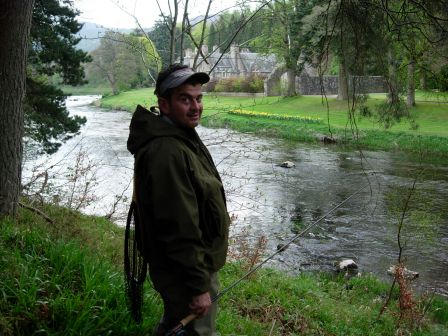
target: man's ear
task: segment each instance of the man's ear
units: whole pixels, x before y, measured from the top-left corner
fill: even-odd
[[[158,101],[159,110],[165,114],[165,115],[169,115],[170,113],[170,108],[169,100],[165,98],[159,96]]]

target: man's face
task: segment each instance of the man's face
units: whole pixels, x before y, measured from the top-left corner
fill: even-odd
[[[199,123],[202,113],[203,108],[202,99],[202,84],[184,84],[171,90],[171,99],[159,98],[159,106],[162,112],[174,122],[178,126],[186,128],[195,128]]]

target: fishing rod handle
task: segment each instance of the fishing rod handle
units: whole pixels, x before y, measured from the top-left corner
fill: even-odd
[[[189,323],[198,317],[196,314],[191,314],[181,320],[180,323],[184,327]]]
[[[185,326],[198,317],[196,314],[190,314],[182,319],[178,324],[169,331],[167,332],[166,336],[176,336]]]

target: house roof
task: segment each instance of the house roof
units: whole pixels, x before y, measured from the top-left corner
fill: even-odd
[[[214,67],[214,72],[220,72],[237,73],[241,72],[254,73],[271,73],[277,64],[277,60],[274,54],[267,55],[248,51],[246,48],[241,51],[237,50],[235,55],[237,59],[233,58],[231,51],[223,54],[216,51],[209,55],[208,54],[207,60],[211,68]],[[191,56],[185,56],[185,62],[187,65],[190,61]],[[241,64],[242,66],[245,69],[241,69]],[[219,60],[219,64],[215,65]],[[241,62],[238,65],[237,62]]]

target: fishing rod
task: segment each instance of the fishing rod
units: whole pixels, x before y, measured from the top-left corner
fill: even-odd
[[[309,231],[318,224],[329,215],[347,202],[356,195],[370,185],[369,183],[363,186],[327,212],[300,232],[294,236],[288,241],[274,252],[245,274],[222,291],[212,298],[211,302],[213,303],[237,286],[245,279],[254,273],[275,256],[280,253],[284,251],[287,247],[299,238]],[[183,335],[183,329],[186,325],[198,317],[196,314],[190,314],[181,320],[176,326],[169,330],[166,336],[178,336]]]

